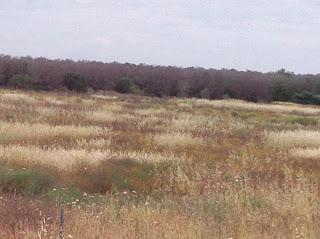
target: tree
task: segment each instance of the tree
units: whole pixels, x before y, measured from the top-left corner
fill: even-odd
[[[133,81],[126,77],[123,77],[117,81],[115,86],[115,90],[120,93],[128,93],[137,94],[141,92],[141,90],[138,85],[136,85]]]
[[[316,95],[311,92],[307,91],[302,91],[304,92],[296,93],[292,96],[293,102],[301,104],[320,104],[320,96]]]
[[[28,89],[32,87],[32,77],[28,75],[24,74],[17,74],[19,75],[15,75],[11,78],[9,80],[7,84],[10,87],[22,89]]]
[[[88,89],[88,84],[87,80],[84,77],[79,74],[71,73],[67,73],[65,76],[64,83],[67,88],[72,91],[82,92],[86,92]]]
[[[290,101],[291,99],[291,93],[287,86],[286,87],[283,83],[277,82],[273,84],[271,88],[272,100],[275,101]]]

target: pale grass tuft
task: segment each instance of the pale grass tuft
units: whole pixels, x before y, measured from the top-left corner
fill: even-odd
[[[300,158],[311,159],[320,159],[320,147],[318,148],[300,148],[294,149],[290,151],[292,157]]]
[[[56,97],[49,96],[45,98],[45,101],[51,104],[59,106],[64,105],[65,103],[63,100],[55,98]]]
[[[163,108],[156,109],[152,108],[149,108],[145,109],[139,109],[135,110],[136,113],[141,115],[148,116],[159,114],[163,114],[163,113],[167,112],[167,110]]]
[[[106,158],[111,151],[100,151],[102,150],[90,151],[91,152],[81,149],[65,149],[61,148],[43,149],[39,147],[35,146],[29,146],[11,145],[9,146],[0,146],[0,159],[5,160],[9,160],[22,161],[52,165],[64,169],[70,169],[71,166],[78,162],[85,160],[85,161],[93,164]]]
[[[208,130],[212,130],[216,129],[219,125],[220,121],[218,117],[208,117],[201,115],[194,115],[182,113],[182,114],[177,115],[179,116],[175,118],[165,127],[169,127],[171,131],[179,132],[187,130],[202,130],[200,131]]]
[[[103,108],[103,111],[108,111],[108,112],[110,111],[116,113],[120,113],[124,111],[123,106],[121,103],[122,102],[112,103],[108,102],[108,104],[104,104],[102,108]]]
[[[222,109],[242,110],[255,111],[261,111],[279,113],[295,113],[313,115],[320,114],[320,108],[318,107],[304,106],[296,104],[288,104],[276,103],[266,104],[258,103],[254,103],[238,100],[208,100],[204,99],[198,100],[191,99],[189,100],[183,100],[192,103],[196,106],[211,106],[215,108]]]
[[[99,149],[95,149],[90,145],[84,145],[88,148],[83,148],[83,145],[79,144],[80,148],[67,149],[61,148],[51,148],[45,149],[35,146],[23,146],[10,144],[9,146],[0,146],[0,160],[7,160],[22,161],[52,165],[62,169],[69,169],[78,162],[85,161],[91,164],[96,164],[102,160],[111,159],[129,159],[143,163],[155,163],[171,161],[172,162],[178,162],[184,159],[170,154],[153,153],[142,151],[126,151],[116,152],[112,151],[106,147]]]
[[[154,139],[155,143],[164,146],[181,146],[196,145],[200,145],[204,143],[203,139],[194,137],[190,134],[186,133],[166,133],[162,134],[158,134],[154,136]]]
[[[318,131],[302,130],[297,130],[293,131],[265,132],[265,134],[267,138],[267,143],[276,147],[320,147],[320,132]]]
[[[36,99],[29,95],[21,93],[15,92],[3,92],[5,93],[0,93],[0,100],[11,101],[13,102],[22,101],[29,103],[36,103],[37,101]]]
[[[88,120],[98,122],[104,122],[111,121],[115,119],[115,115],[112,112],[108,111],[92,111],[84,113],[85,118]]]
[[[110,130],[106,128],[97,127],[93,126],[75,126],[71,125],[61,126],[52,126],[47,124],[43,124],[37,123],[36,124],[22,123],[17,122],[15,123],[0,122],[0,142],[8,142],[16,140],[22,140],[43,139],[53,137],[63,137],[78,138],[90,136],[100,136],[105,134],[109,132]]]
[[[104,139],[99,139],[81,140],[77,140],[76,144],[77,148],[95,149],[105,149],[110,147],[111,145],[111,140],[110,138],[106,139],[102,138]]]
[[[114,95],[110,96],[112,95],[93,94],[89,96],[95,99],[106,100],[113,100],[118,99],[118,97]]]

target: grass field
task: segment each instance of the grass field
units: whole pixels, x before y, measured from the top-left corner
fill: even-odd
[[[317,238],[320,234],[320,202],[319,198],[320,174],[320,135],[319,124],[320,108],[286,103],[258,104],[232,100],[162,99],[117,94],[108,92],[80,94],[56,93],[42,93],[0,90],[0,238],[56,238],[59,230],[57,213],[62,205],[65,210],[65,238],[245,238]]]

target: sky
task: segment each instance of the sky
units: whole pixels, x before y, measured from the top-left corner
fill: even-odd
[[[141,63],[156,65],[169,65],[185,67],[191,66],[220,69],[255,70],[264,72],[275,71],[281,68],[298,73],[320,73],[320,0],[315,0],[1,0],[0,9],[0,54],[8,54],[14,56],[26,56],[81,60],[93,60],[106,62]]]

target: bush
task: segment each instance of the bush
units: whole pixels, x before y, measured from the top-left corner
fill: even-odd
[[[131,80],[127,78],[122,78],[117,81],[115,86],[115,90],[120,93],[125,93],[138,94],[142,91],[141,90],[138,85],[137,85]]]
[[[292,101],[296,103],[303,104],[316,104],[316,105],[320,104],[320,96],[318,95],[316,95],[311,92],[307,91],[302,91],[304,92],[294,94],[292,98]]]
[[[153,186],[153,178],[156,170],[154,166],[150,164],[145,163],[141,164],[129,159],[117,160],[111,159],[106,160],[102,161],[97,165],[90,165],[84,162],[81,164],[78,163],[72,176],[73,181],[73,185],[77,186],[80,190],[91,193],[104,193],[115,190],[130,190],[130,191],[134,190],[138,192],[146,192],[151,190]]]
[[[290,101],[291,99],[291,94],[289,89],[288,88],[288,87],[281,83],[277,82],[273,84],[271,88],[272,100],[275,101]]]
[[[78,74],[72,73],[67,73],[65,76],[64,83],[67,88],[72,91],[83,92],[87,92],[88,88],[88,83],[86,79],[82,76]]]
[[[318,125],[318,120],[316,118],[304,117],[292,117],[294,118],[290,118],[286,121],[293,124],[299,124],[305,126],[314,126]]]
[[[50,176],[44,174],[33,170],[9,170],[1,169],[0,174],[0,188],[2,192],[11,193],[17,193],[25,195],[33,195],[40,194],[47,191],[53,185],[53,181]]]
[[[8,86],[10,87],[22,89],[26,89],[31,88],[32,84],[32,77],[28,75],[23,74],[19,74],[14,76],[8,81]]]

